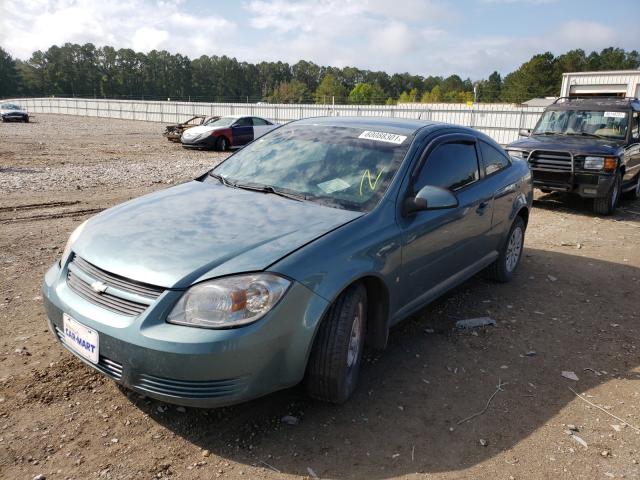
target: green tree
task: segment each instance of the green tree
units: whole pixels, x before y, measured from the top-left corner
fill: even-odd
[[[416,103],[418,100],[419,92],[417,88],[414,88],[409,91],[403,91],[398,98],[398,103]]]
[[[365,104],[382,104],[386,96],[385,92],[378,86],[374,84],[364,83],[359,83],[350,91],[348,98],[349,103],[362,105]]]
[[[531,98],[557,95],[558,88],[556,79],[554,75],[555,59],[552,53],[546,52],[547,53],[535,55],[527,62],[523,64],[515,71],[505,77],[503,87],[501,93],[501,99],[508,102],[522,102]]]
[[[443,96],[441,86],[437,85],[432,88],[430,92],[425,92],[421,99],[421,103],[438,103],[443,101]]]
[[[500,98],[502,87],[502,79],[500,75],[497,71],[494,71],[487,80],[480,81],[477,86],[478,92],[478,100],[481,102],[497,102]]]
[[[273,103],[304,103],[308,101],[309,95],[307,87],[305,84],[297,80],[292,80],[294,81],[280,83],[268,100]]]
[[[314,93],[316,103],[321,104],[331,103],[335,98],[335,103],[343,103],[347,95],[347,90],[338,80],[333,74],[327,74],[322,80]]]
[[[18,80],[18,74],[15,61],[4,49],[0,48],[0,98],[17,94]]]

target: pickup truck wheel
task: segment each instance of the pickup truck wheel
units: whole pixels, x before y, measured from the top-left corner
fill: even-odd
[[[606,196],[594,199],[593,207],[595,214],[605,215],[609,215],[613,213],[617,207],[620,195],[621,185],[621,177],[619,173],[617,173],[614,181]]]
[[[350,287],[338,297],[328,310],[320,326],[316,336],[309,360],[305,381],[306,389],[309,395],[320,400],[335,403],[342,403],[346,401],[356,388],[360,370],[364,343],[367,309],[367,296],[365,287],[361,284],[355,284]]]
[[[487,276],[492,280],[503,283],[511,281],[520,262],[523,250],[525,229],[525,224],[521,216],[516,216],[507,237],[496,261],[486,269]]]
[[[633,200],[640,198],[640,174],[639,172],[636,183],[635,188],[629,191],[624,193],[624,196],[626,199]]]
[[[219,151],[226,151],[228,147],[228,141],[225,136],[220,136],[216,142],[216,149]]]

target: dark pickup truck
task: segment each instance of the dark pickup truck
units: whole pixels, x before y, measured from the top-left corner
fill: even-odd
[[[598,214],[609,215],[616,209],[621,193],[633,199],[640,197],[640,101],[636,98],[604,97],[560,98],[546,109],[533,130],[520,130],[520,135],[527,137],[516,141],[507,146],[510,155],[526,159],[531,167],[534,186],[544,192],[558,191],[573,192],[585,198],[592,198],[594,211]]]

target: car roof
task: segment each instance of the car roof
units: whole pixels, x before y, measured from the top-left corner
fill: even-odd
[[[377,130],[383,130],[391,133],[402,134],[412,134],[425,127],[447,125],[437,122],[413,119],[399,118],[375,117],[314,117],[295,121],[296,124],[318,125]]]
[[[586,109],[599,110],[626,111],[632,109],[637,111],[640,110],[640,102],[637,98],[621,97],[585,97],[581,98],[561,97],[553,104],[548,107],[549,110],[567,110],[578,109],[582,110]]]

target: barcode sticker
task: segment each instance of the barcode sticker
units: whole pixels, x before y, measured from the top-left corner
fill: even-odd
[[[365,131],[360,134],[358,138],[389,143],[400,145],[405,141],[407,137],[400,135],[386,132],[370,131]]]
[[[606,112],[605,110],[604,115],[604,117],[619,118],[625,118],[626,114],[625,112]]]

